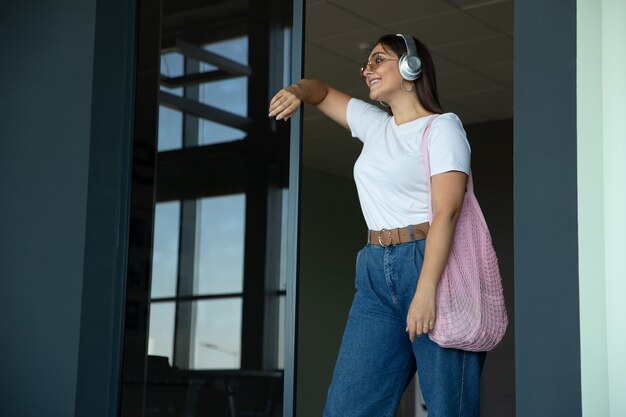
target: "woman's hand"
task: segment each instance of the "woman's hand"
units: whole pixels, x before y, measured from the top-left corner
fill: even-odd
[[[347,129],[349,129],[346,113],[348,104],[351,97],[337,90],[318,80],[302,79],[296,83],[282,89],[272,98],[269,108],[269,117],[275,116],[277,120],[287,120],[292,117],[299,107],[304,103],[314,106],[324,114]]]
[[[271,99],[269,110],[269,117],[276,116],[276,120],[287,120],[295,113],[302,103],[298,95],[297,87],[293,85],[282,89]]]
[[[407,330],[412,343],[416,336],[419,337],[427,333],[434,328],[436,317],[436,287],[427,285],[418,286],[410,305],[407,317]]]

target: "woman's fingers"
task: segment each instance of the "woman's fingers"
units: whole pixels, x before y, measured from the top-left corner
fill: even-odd
[[[298,106],[297,104],[292,102],[293,103],[288,103],[282,112],[281,111],[275,119],[280,120],[284,118],[289,116],[294,113]]]
[[[292,102],[284,102],[277,106],[271,110],[269,115],[270,117],[275,116],[278,121],[294,113],[300,105],[299,100]]]
[[[275,95],[270,104],[270,111],[278,106],[282,104],[287,100],[288,100],[288,97],[280,93],[276,95]]]
[[[407,315],[407,323],[411,340],[412,342],[415,336],[419,337],[429,332],[434,328],[436,316],[436,295],[434,291],[429,291],[428,287],[419,289],[417,289],[410,306]]]
[[[410,339],[412,343],[414,341],[416,337],[421,337],[423,333],[423,328],[421,325],[421,323],[415,320],[410,320],[407,327],[409,335],[409,339]]]
[[[300,100],[292,93],[284,89],[282,89],[273,97],[270,103],[269,113],[268,116],[271,117],[276,116],[277,120],[285,119],[286,120],[295,112],[300,105]]]
[[[270,117],[275,116],[276,116],[276,120],[280,120],[282,117],[286,116],[289,112],[290,104],[286,103],[284,103],[277,107],[270,113]]]
[[[420,337],[434,329],[434,319],[414,319],[407,321],[407,326],[406,330],[409,334],[409,337],[412,343],[416,337]]]
[[[272,99],[270,103],[270,116],[274,112],[289,99],[288,94],[290,93],[283,89],[278,92]]]

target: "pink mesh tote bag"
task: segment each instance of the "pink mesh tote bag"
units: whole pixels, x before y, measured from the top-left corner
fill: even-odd
[[[436,299],[437,305],[435,327],[429,334],[430,339],[445,348],[454,348],[469,351],[487,351],[493,349],[503,338],[508,322],[504,301],[502,284],[496,255],[485,219],[474,194],[472,176],[470,172],[460,215],[457,224],[449,258],[438,286]],[[428,152],[428,137],[432,123],[439,116],[435,116],[428,122],[423,135],[421,147],[428,183],[429,222],[433,219],[431,196],[430,166]]]

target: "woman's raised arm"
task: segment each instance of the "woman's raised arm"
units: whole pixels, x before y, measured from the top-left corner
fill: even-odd
[[[270,103],[269,112],[270,117],[276,116],[276,120],[288,120],[297,110],[301,105],[302,102],[313,105],[327,116],[348,130],[349,128],[346,117],[346,112],[348,103],[351,97],[337,90],[318,80],[303,79],[303,80],[282,89],[273,97]]]

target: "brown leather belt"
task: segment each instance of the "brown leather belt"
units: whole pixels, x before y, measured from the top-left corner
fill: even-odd
[[[427,221],[425,223],[392,229],[383,229],[379,231],[370,230],[368,234],[368,242],[372,244],[380,245],[384,247],[401,243],[405,243],[417,240],[421,240],[426,238],[430,225]],[[412,238],[408,228],[412,228],[413,234],[413,238]]]

